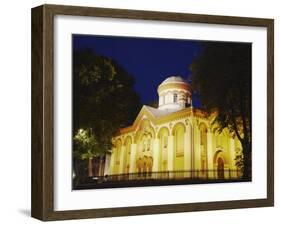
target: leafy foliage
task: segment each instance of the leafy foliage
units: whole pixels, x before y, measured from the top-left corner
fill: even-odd
[[[242,171],[244,170],[244,163],[243,165],[244,159],[242,154],[237,155],[235,158],[235,162],[237,163],[235,163],[238,169]]]
[[[138,95],[134,89],[134,78],[120,66],[110,58],[98,55],[91,50],[86,50],[74,51],[73,56],[73,134],[76,134],[75,138],[77,151],[81,158],[88,156],[104,155],[111,147],[111,139],[120,127],[128,126],[136,116],[140,109],[140,100]],[[84,129],[82,134],[78,131],[82,128]],[[79,142],[78,148],[76,143]],[[88,134],[91,130],[91,135]],[[84,150],[87,150],[85,154]]]
[[[82,160],[88,159],[92,159],[94,157],[99,156],[99,150],[98,144],[93,134],[90,133],[90,129],[85,130],[83,129],[79,129],[77,133],[74,137],[75,146],[74,155]],[[94,152],[92,151],[95,150]]]

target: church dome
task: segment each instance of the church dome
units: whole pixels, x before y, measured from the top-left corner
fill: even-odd
[[[182,91],[185,92],[189,93],[191,96],[191,86],[187,83],[188,82],[181,77],[179,76],[171,76],[167,78],[158,86],[158,93],[159,95],[164,92],[171,91],[177,89]]]
[[[169,77],[162,82],[161,84],[170,83],[176,82],[180,82],[187,83],[182,77],[178,76],[173,76]]]
[[[163,110],[179,110],[185,108],[189,103],[190,105],[191,97],[191,87],[187,82],[186,80],[179,76],[171,76],[167,78],[158,86],[159,104],[158,109]]]

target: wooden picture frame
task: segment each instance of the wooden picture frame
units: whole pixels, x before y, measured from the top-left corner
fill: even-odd
[[[53,5],[43,5],[32,9],[32,123],[32,191],[31,213],[32,217],[45,221],[57,220],[108,217],[133,215],[154,214],[194,211],[213,210],[257,207],[274,206],[274,64],[274,23],[273,19],[250,18],[177,13],[142,11],[118,9],[97,8]],[[229,201],[204,202],[196,203],[183,203],[162,205],[89,209],[82,209],[63,211],[54,211],[54,141],[53,137],[54,129],[54,40],[54,15],[63,15],[130,19],[199,23],[223,25],[233,25],[263,27],[267,29],[267,198]]]

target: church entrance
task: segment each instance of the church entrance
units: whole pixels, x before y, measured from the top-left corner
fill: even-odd
[[[148,176],[151,176],[152,172],[153,161],[152,157],[148,157],[146,163],[147,168]]]
[[[141,177],[143,165],[143,162],[141,158],[139,158],[136,163],[137,167],[138,177]]]
[[[222,158],[220,156],[217,161],[217,173],[218,179],[224,179],[224,162]]]
[[[137,161],[137,167],[138,177],[148,177],[146,176],[150,177],[152,172],[153,161],[152,157],[150,157],[144,156],[143,158],[139,158]]]

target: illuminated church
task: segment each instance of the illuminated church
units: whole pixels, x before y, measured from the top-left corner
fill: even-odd
[[[242,175],[236,165],[236,157],[241,151],[241,145],[238,139],[226,129],[221,132],[218,131],[217,125],[213,123],[214,118],[214,114],[210,115],[199,109],[193,108],[192,103],[192,95],[191,87],[183,78],[176,76],[170,76],[158,86],[159,103],[157,108],[144,105],[132,125],[128,127],[120,129],[119,133],[113,138],[113,147],[111,151],[111,155],[107,157],[107,168],[104,173],[110,176],[123,174],[136,175],[140,176],[144,174],[155,178],[159,178],[168,173],[176,177],[190,178],[194,176],[200,178],[238,178]]]

